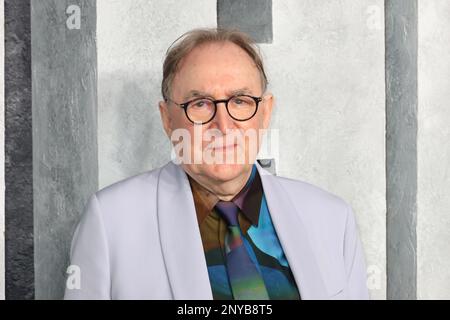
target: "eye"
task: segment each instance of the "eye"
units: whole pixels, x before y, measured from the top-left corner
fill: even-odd
[[[198,108],[203,108],[208,107],[211,103],[212,102],[206,99],[198,99],[200,100],[193,101],[190,105],[191,107]]]
[[[247,97],[243,96],[240,96],[233,98],[232,102],[234,105],[245,106],[251,104],[253,100],[252,100]]]

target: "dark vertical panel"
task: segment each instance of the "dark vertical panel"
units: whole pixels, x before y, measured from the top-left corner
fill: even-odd
[[[244,1],[240,0],[217,0],[217,26],[223,28],[236,28],[247,33],[252,36],[255,41],[259,43],[271,43],[273,38],[272,23],[272,0],[248,0]]]
[[[66,269],[68,265],[70,244],[74,228],[90,195],[98,189],[97,133],[97,69],[96,46],[96,2],[92,0],[33,0],[32,5],[31,23],[32,27],[33,113],[33,136],[34,192],[35,260],[36,299],[61,299],[65,288]],[[66,24],[67,19],[78,12],[80,13],[79,30],[76,23],[69,23],[70,29]],[[66,13],[69,6],[75,9]]]
[[[5,261],[5,294],[7,299],[34,299],[33,223],[32,136],[31,80],[31,52],[30,29],[30,0],[4,0],[5,20]]]
[[[417,24],[417,0],[385,0],[386,89],[386,164],[387,186],[387,299],[416,299],[417,261],[416,225],[417,207],[417,100],[417,45],[418,41]]]

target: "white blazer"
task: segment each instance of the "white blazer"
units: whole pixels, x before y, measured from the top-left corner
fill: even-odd
[[[71,249],[71,263],[79,273],[77,282],[65,290],[65,299],[181,299],[192,300],[213,298],[192,194],[186,172],[178,165],[170,161],[165,166],[117,182],[98,191],[91,196],[73,237]],[[300,292],[302,299],[368,299],[364,256],[352,209],[344,200],[315,186],[304,182],[272,175],[256,163],[273,223]]]

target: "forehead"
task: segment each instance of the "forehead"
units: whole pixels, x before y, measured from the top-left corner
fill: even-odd
[[[259,71],[251,57],[241,48],[235,44],[230,42],[222,42],[220,43],[213,43],[203,44],[195,48],[182,60],[178,71],[174,78],[173,85],[173,90],[174,94],[183,94],[188,91],[195,90],[210,92],[225,90],[232,90],[246,87],[256,91],[261,85]]]

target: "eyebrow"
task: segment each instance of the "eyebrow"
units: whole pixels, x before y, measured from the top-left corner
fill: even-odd
[[[190,90],[184,97],[184,101],[186,101],[191,98],[198,97],[206,97],[214,99],[216,99],[209,93],[197,90]],[[236,95],[243,94],[251,94],[252,92],[248,87],[244,87],[239,89],[227,91],[226,94],[229,97]]]

